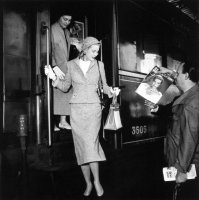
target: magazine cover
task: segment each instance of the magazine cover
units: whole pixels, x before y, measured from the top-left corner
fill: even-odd
[[[164,73],[160,72],[160,68],[156,66],[155,66],[139,85],[135,92],[141,96],[145,99],[155,104],[157,104],[163,96],[166,91],[169,87],[174,81],[174,79],[170,73]]]

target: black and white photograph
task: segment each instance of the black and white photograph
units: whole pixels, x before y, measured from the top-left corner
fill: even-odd
[[[167,89],[174,81],[173,77],[166,73],[159,73],[160,69],[156,66],[151,71],[144,79],[141,84],[140,84],[136,90],[137,95],[138,94],[147,100],[155,104],[157,104],[164,94]]]
[[[0,200],[82,200],[87,199],[94,200],[98,199],[109,200],[199,200],[199,13],[199,0],[0,0],[0,90],[1,111],[0,130]]]

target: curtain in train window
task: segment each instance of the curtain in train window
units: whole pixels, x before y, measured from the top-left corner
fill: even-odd
[[[154,66],[162,66],[162,57],[160,53],[160,35],[154,26],[150,26],[150,24],[149,23],[147,27],[146,25],[143,35],[143,53],[144,55],[140,62],[140,70],[143,74],[144,73],[148,74]]]
[[[161,56],[156,54],[155,54],[148,53],[144,54],[144,59],[141,60],[140,70],[143,74],[144,73],[148,74],[152,69],[153,68],[155,67],[153,66],[158,66],[158,67],[162,65],[161,62],[162,64],[162,58]]]
[[[136,71],[136,42],[134,41],[135,42],[125,41],[120,41],[119,45],[120,65],[120,69],[127,71]]]

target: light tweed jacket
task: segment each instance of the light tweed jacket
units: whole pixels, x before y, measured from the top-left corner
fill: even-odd
[[[72,84],[73,88],[73,92],[72,97],[70,101],[70,103],[100,103],[100,100],[97,92],[99,77],[100,79],[99,69],[100,69],[103,86],[104,93],[108,95],[110,99],[111,96],[112,97],[110,90],[110,88],[107,84],[104,67],[103,63],[99,61],[99,68],[96,60],[92,61],[86,74],[85,76],[79,66],[79,59],[77,58],[73,60],[72,60],[67,63],[68,69],[68,73],[67,71],[65,79],[66,80],[62,81],[58,79],[54,82],[53,81],[53,86],[58,88],[64,92],[65,92],[69,89]]]

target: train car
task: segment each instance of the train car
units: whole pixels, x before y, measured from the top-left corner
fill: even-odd
[[[46,32],[42,30],[42,23],[50,28],[51,24],[56,20],[58,10],[65,8],[73,13],[74,18],[82,27],[82,33],[81,37],[92,35],[98,38],[102,41],[102,50],[98,59],[104,60],[108,83],[108,85],[123,86],[120,97],[119,97],[121,116],[121,120],[123,124],[123,129],[116,131],[106,131],[104,138],[110,140],[110,135],[114,135],[116,140],[120,145],[127,144],[139,141],[146,141],[151,139],[164,137],[165,133],[165,126],[164,119],[153,115],[146,106],[144,106],[143,99],[136,95],[135,90],[139,84],[151,69],[155,66],[160,66],[169,67],[173,69],[183,60],[185,56],[197,64],[197,34],[198,22],[183,13],[168,2],[164,1],[159,2],[151,1],[153,7],[144,1],[84,1],[32,1],[28,2],[24,1],[2,1],[1,4],[2,21],[1,38],[2,43],[1,50],[2,61],[1,65],[2,87],[3,92],[1,96],[2,104],[2,132],[11,134],[17,133],[19,124],[17,122],[21,114],[27,116],[27,132],[30,142],[38,144],[43,143],[48,137],[47,124],[48,120],[47,113],[46,79],[42,74],[42,69],[46,62]]]
[[[15,0],[0,0],[0,7],[1,17],[0,36],[1,45],[0,49],[1,63],[0,67],[1,85],[1,112],[0,153],[0,196],[13,197],[17,194],[15,187],[20,176],[26,174],[27,166],[48,171],[53,181],[52,171],[57,168],[52,168],[53,164],[66,160],[68,165],[74,161],[74,155],[71,131],[64,131],[54,132],[52,126],[53,121],[52,112],[52,87],[48,87],[47,80],[44,74],[44,67],[49,61],[51,65],[50,27],[57,19],[59,11],[65,9],[72,13],[75,23],[81,29],[77,37],[80,41],[87,36],[93,36],[101,40],[101,51],[96,59],[104,61],[107,81],[110,86],[116,86],[121,88],[121,92],[118,98],[121,121],[123,127],[117,130],[104,130],[104,126],[108,113],[108,108],[104,109],[100,137],[104,143],[113,149],[124,149],[134,144],[140,145],[151,142],[160,141],[159,145],[155,143],[160,151],[163,151],[163,142],[170,117],[169,112],[161,115],[152,112],[145,104],[145,100],[135,92],[137,88],[154,66],[164,67],[174,70],[187,58],[194,64],[198,66],[198,33],[199,23],[196,9],[197,1],[148,0],[105,0],[94,1],[90,0]],[[162,100],[162,106],[169,104],[179,94],[179,90],[172,85]],[[13,173],[2,175],[2,162],[5,167],[7,163]],[[14,177],[13,182],[6,179],[10,176]],[[6,180],[11,189],[7,189]]]

